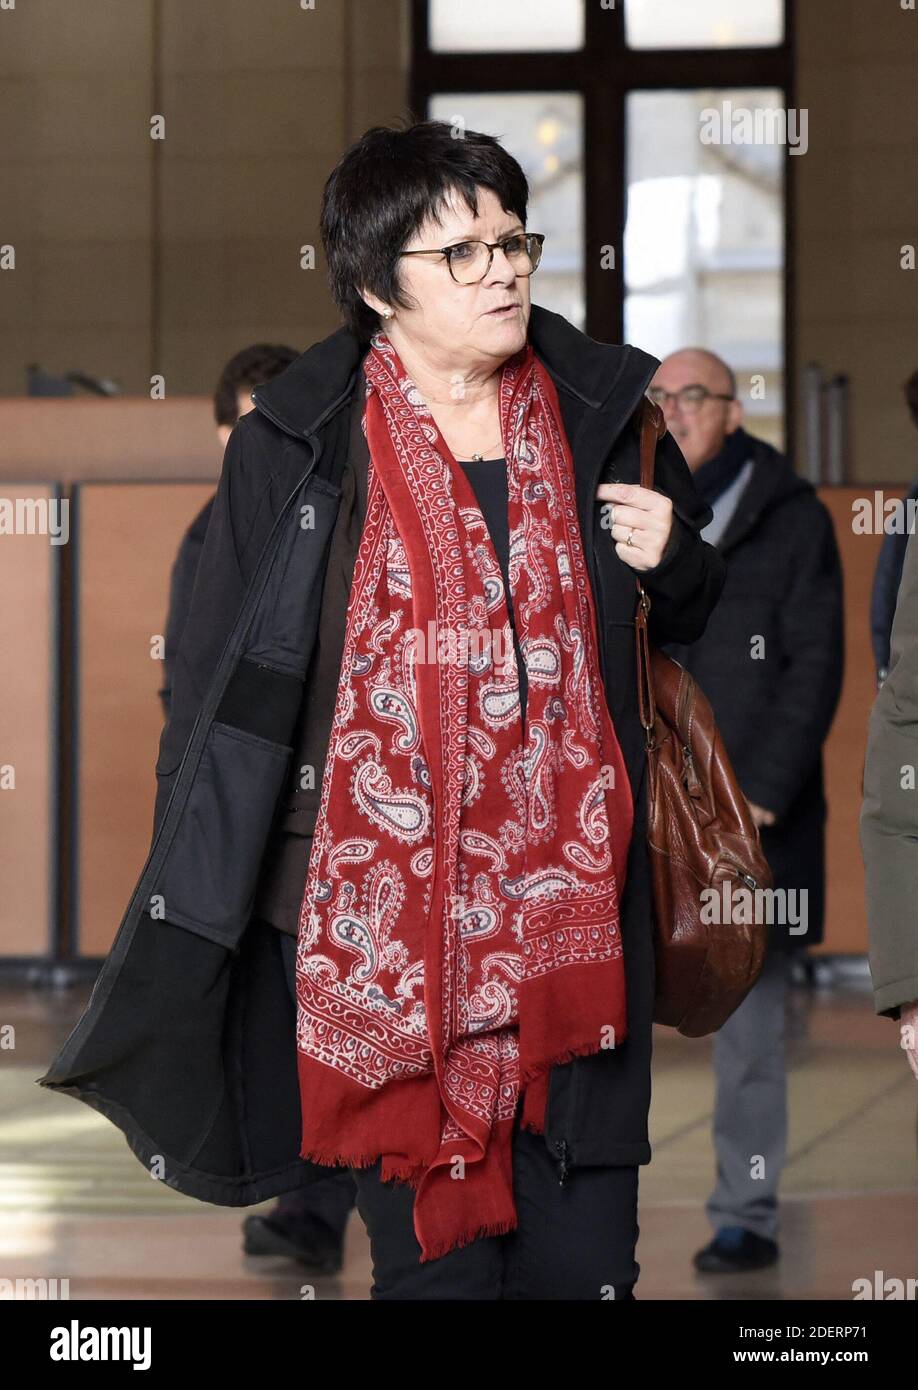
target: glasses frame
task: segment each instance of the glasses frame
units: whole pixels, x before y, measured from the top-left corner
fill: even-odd
[[[493,263],[494,251],[499,248],[504,250],[506,244],[521,237],[537,242],[539,249],[539,262],[527,273],[523,273],[525,278],[529,278],[538,268],[545,239],[545,234],[527,233],[514,233],[492,244],[479,238],[468,238],[449,247],[410,250],[398,253],[398,257],[413,255],[431,255],[436,254],[444,256],[452,279],[462,287],[468,287],[481,282],[489,273]],[[488,263],[481,276],[476,280],[465,282],[457,280],[452,265],[452,253],[460,247],[476,243],[485,246],[489,253]],[[514,274],[522,274],[515,270]]]
[[[677,404],[679,409],[685,409],[684,404],[680,403],[678,398],[685,390],[699,390],[704,392],[704,397],[694,405],[693,409],[699,409],[709,400],[735,401],[737,396],[720,393],[714,393],[700,383],[692,383],[675,392],[665,391],[661,388],[652,388],[663,400],[656,399],[649,389],[648,394],[655,404],[665,406],[666,401],[673,399]]]

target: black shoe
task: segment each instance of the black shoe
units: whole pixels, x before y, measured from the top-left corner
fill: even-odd
[[[700,1272],[707,1273],[736,1272],[764,1268],[776,1263],[779,1257],[779,1248],[775,1241],[760,1236],[742,1227],[725,1227],[718,1230],[711,1243],[696,1253],[693,1260],[694,1267]]]
[[[284,1256],[310,1268],[315,1273],[331,1275],[341,1271],[343,1260],[343,1237],[337,1237],[331,1232],[321,1235],[284,1220],[283,1216],[272,1215],[251,1215],[244,1220],[244,1254]]]

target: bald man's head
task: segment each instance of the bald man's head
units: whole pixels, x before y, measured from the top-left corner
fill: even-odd
[[[726,361],[705,348],[690,347],[671,354],[662,361],[651,383],[651,390],[668,393],[661,401],[668,426],[691,468],[695,469],[715,456],[723,447],[726,436],[734,432],[742,422],[742,406],[736,399],[736,378]],[[695,403],[680,394],[690,387],[702,387],[708,394]]]

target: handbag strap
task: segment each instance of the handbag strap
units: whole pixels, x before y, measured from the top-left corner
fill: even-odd
[[[647,750],[653,748],[656,719],[656,708],[651,665],[648,626],[650,598],[636,573],[636,585],[638,597],[635,623],[636,631],[636,655],[639,717],[644,730]],[[644,396],[637,414],[637,421],[640,434],[640,486],[653,489],[656,445],[667,429],[663,412],[649,397]]]

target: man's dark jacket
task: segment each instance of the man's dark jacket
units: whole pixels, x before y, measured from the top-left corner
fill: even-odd
[[[330,538],[335,528],[365,346],[343,328],[305,352],[281,374],[252,392],[257,409],[244,416],[230,436],[174,672],[171,714],[160,741],[151,850],[86,1010],[40,1084],[83,1100],[122,1128],[134,1153],[171,1187],[224,1206],[253,1204],[328,1176],[328,1170],[301,1159],[294,1007],[285,978],[281,933],[252,913],[269,846],[287,814],[284,796],[317,636]],[[644,757],[636,699],[634,651],[635,573],[619,559],[595,495],[600,480],[638,481],[638,447],[632,419],[659,361],[635,348],[595,343],[555,313],[533,306],[529,339],[555,382],[574,461],[579,524],[596,605],[605,690],[635,798],[635,826],[622,905],[629,1034],[619,1046],[551,1069],[545,1142],[561,1166],[646,1163],[654,970],[645,826]],[[674,531],[661,563],[646,576],[655,639],[689,642],[700,636],[723,583],[723,561],[698,535],[711,518],[676,444],[667,437],[658,450],[657,483],[675,505]]]
[[[732,766],[747,800],[776,813],[776,825],[761,829],[762,846],[774,874],[775,889],[806,891],[800,924],[776,922],[769,935],[772,945],[809,946],[823,940],[825,883],[824,860],[825,803],[821,752],[840,698],[844,655],[842,572],[831,516],[811,485],[795,473],[786,459],[768,443],[747,435],[754,468],[717,547],[727,564],[726,585],[701,640],[690,647],[670,646],[666,650],[690,670],[709,699]]]
[[[164,637],[163,684],[159,692],[165,718],[169,717],[171,706],[172,676],[175,659],[190,606],[194,583],[214,502],[212,496],[194,518],[182,540],[171,571],[168,612]]]

